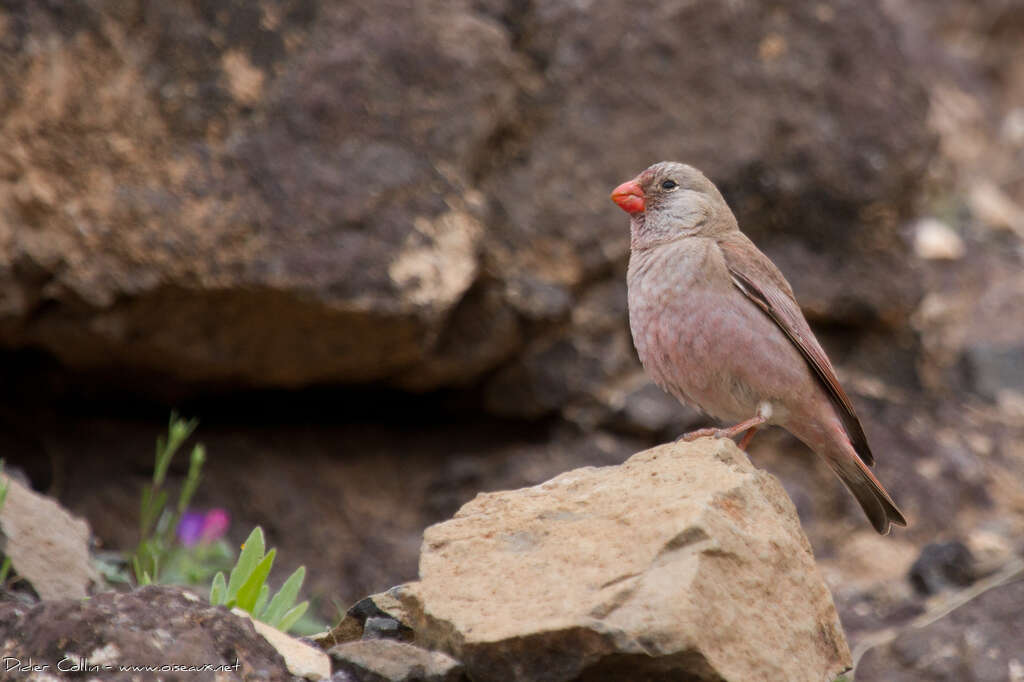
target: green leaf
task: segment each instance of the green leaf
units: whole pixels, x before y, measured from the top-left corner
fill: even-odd
[[[223,571],[219,571],[214,577],[210,593],[210,602],[213,606],[224,604],[227,593],[226,583]]]
[[[140,574],[138,567],[136,567],[136,573],[137,581],[139,586],[144,586],[152,584],[152,579],[148,571],[142,570]]]
[[[139,585],[151,584],[155,578],[157,571],[157,560],[153,543],[150,539],[141,543],[138,547],[135,554],[132,558],[132,565],[136,580]]]
[[[142,519],[142,536],[147,537],[161,515],[167,500],[167,495],[166,491],[157,491],[149,490],[148,500],[147,498],[144,503],[146,505],[143,510]]]
[[[245,582],[239,589],[236,597],[238,606],[247,612],[252,613],[260,592],[271,569],[276,552],[272,548],[253,570],[251,574]]]
[[[260,616],[269,596],[269,591],[270,589],[268,585],[264,583],[260,589],[258,597],[251,611],[253,617],[259,620],[263,620]]]
[[[179,419],[176,413],[172,412],[170,417],[168,429],[168,436],[166,440],[162,437],[158,438],[153,479],[155,487],[163,485],[167,470],[174,454],[195,429],[198,423],[196,419],[186,420]]]
[[[301,566],[291,574],[271,601],[262,620],[277,627],[280,620],[295,602],[304,579],[305,567]]]
[[[144,537],[148,532],[153,513],[151,509],[152,501],[152,488],[148,485],[144,485],[142,493],[140,507],[140,535]]]
[[[285,613],[276,627],[283,632],[287,632],[305,613],[309,605],[309,601],[303,601]]]
[[[227,594],[228,599],[234,599],[242,585],[246,582],[257,565],[263,559],[265,543],[262,530],[258,525],[250,534],[244,544],[235,566],[232,570],[229,578]]]
[[[153,531],[152,542],[159,547],[166,547],[173,539],[173,535],[176,525],[173,514],[167,509],[163,509],[160,514]],[[160,492],[161,506],[166,502],[167,494],[164,492]]]
[[[205,449],[203,445],[199,444],[194,447],[191,455],[189,468],[185,482],[180,492],[177,509],[177,514],[179,518],[185,511],[199,484],[203,465],[205,461]]]
[[[9,480],[3,477],[4,459],[0,458],[0,508],[2,508],[6,500],[9,489]]]

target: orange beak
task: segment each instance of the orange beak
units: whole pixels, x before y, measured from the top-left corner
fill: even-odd
[[[611,199],[622,209],[628,213],[633,214],[641,212],[645,210],[645,195],[639,183],[635,180],[630,180],[617,187],[611,194]]]

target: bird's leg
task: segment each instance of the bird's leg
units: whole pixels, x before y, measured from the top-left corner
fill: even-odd
[[[684,441],[685,442],[691,442],[697,439],[705,437],[720,437],[719,435],[722,431],[722,429],[711,427],[703,428],[682,434],[675,439],[676,442]]]
[[[753,417],[730,427],[724,428],[705,428],[696,430],[682,435],[675,440],[689,442],[703,437],[726,438],[731,438],[745,431],[749,431],[744,437],[740,444],[740,448],[744,449],[749,442],[757,428],[759,426],[767,421],[768,417],[760,412]]]
[[[750,442],[757,431],[758,427],[755,425],[750,428],[746,433],[738,444],[738,448],[745,451]]]

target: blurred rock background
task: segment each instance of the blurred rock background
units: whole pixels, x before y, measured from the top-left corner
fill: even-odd
[[[998,568],[1024,548],[1024,4],[1016,0],[590,2],[486,0],[293,0],[158,2],[154,0],[27,0],[3,3],[0,21],[0,451],[40,489],[86,517],[107,548],[134,544],[139,491],[150,472],[153,442],[172,408],[201,419],[199,435],[211,454],[196,502],[229,509],[238,541],[258,522],[280,552],[280,571],[307,564],[309,589],[326,619],[358,597],[414,577],[421,532],[481,491],[531,485],[571,467],[614,463],[701,423],[646,380],[632,350],[624,308],[628,221],[606,197],[611,188],[658,159],[682,159],[704,170],[722,189],[745,230],[783,269],[859,410],[879,461],[876,471],[912,521],[909,531],[879,539],[825,466],[783,431],[760,434],[749,451],[754,462],[778,475],[794,499],[852,642],[920,614],[933,587],[916,591],[907,575],[926,544],[955,542],[965,547],[974,578]]]

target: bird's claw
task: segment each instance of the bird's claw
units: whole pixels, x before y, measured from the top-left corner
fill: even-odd
[[[727,430],[709,427],[700,429],[683,434],[676,438],[676,442],[682,441],[685,442],[691,442],[704,437],[721,438],[729,435]]]

